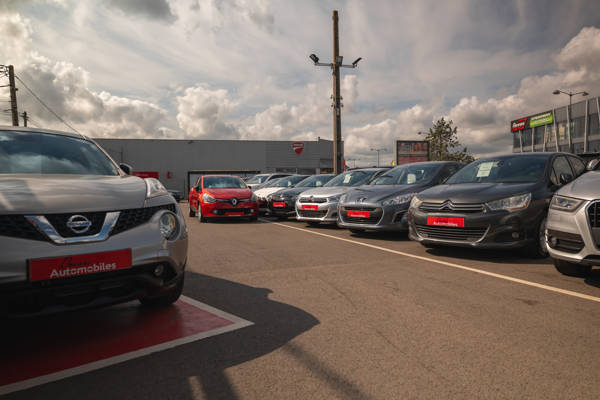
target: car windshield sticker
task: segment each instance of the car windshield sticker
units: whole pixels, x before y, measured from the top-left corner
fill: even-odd
[[[411,184],[416,182],[416,175],[411,173],[410,172],[407,176],[407,184]]]
[[[344,178],[343,183],[345,184],[349,183],[352,178],[352,174],[347,174]]]
[[[478,167],[477,177],[488,177],[490,174],[492,168],[495,164],[495,162],[485,162],[481,164]]]

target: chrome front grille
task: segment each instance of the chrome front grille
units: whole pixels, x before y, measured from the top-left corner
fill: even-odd
[[[454,213],[479,213],[484,211],[484,205],[480,203],[459,203],[457,204],[450,201],[446,201],[442,203],[424,202],[419,206],[419,210],[425,212],[431,212]]]
[[[416,224],[415,226],[418,234],[423,237],[428,238],[446,240],[475,242],[481,239],[485,235],[487,228],[463,228],[453,227],[433,226]]]

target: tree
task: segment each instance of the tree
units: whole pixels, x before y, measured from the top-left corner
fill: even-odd
[[[471,162],[475,158],[468,153],[467,147],[464,147],[461,151],[453,149],[461,146],[457,137],[457,127],[452,127],[453,121],[446,121],[442,118],[434,123],[433,127],[427,133],[419,132],[420,135],[426,135],[425,139],[429,142],[429,147],[430,157],[432,161],[448,161]]]

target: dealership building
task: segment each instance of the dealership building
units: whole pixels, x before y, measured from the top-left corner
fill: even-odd
[[[595,97],[573,104],[569,109],[568,105],[517,119],[511,122],[511,132],[513,136],[513,152],[563,151],[579,154],[600,152],[600,110],[599,98]]]
[[[116,162],[130,164],[136,175],[147,177],[156,177],[169,189],[179,190],[185,194],[200,175],[213,173],[234,174],[244,177],[252,176],[258,173],[279,172],[310,174],[332,171],[333,141],[319,139],[315,141],[261,141],[239,140],[185,140],[163,139],[110,139],[102,138],[94,140],[106,150]]]

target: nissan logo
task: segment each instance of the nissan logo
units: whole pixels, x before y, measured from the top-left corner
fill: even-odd
[[[66,221],[66,226],[71,229],[74,233],[79,234],[87,232],[91,228],[92,222],[84,216],[80,215],[73,215]]]

